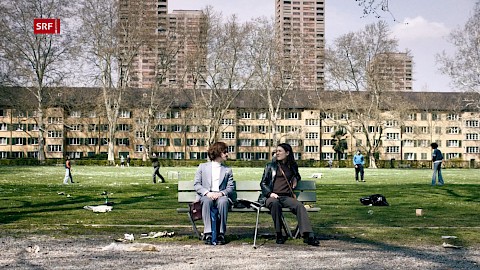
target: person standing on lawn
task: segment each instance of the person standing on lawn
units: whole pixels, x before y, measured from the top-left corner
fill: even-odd
[[[166,182],[163,176],[159,173],[160,166],[158,158],[154,152],[151,158],[152,164],[152,165],[154,169],[153,176],[153,183],[156,183],[156,176],[159,176],[161,180],[161,183],[165,183]]]
[[[208,154],[210,161],[199,165],[194,178],[194,188],[197,194],[197,200],[200,200],[202,205],[202,218],[204,225],[204,240],[207,245],[217,244],[221,245],[225,244],[225,236],[227,223],[228,211],[229,207],[233,203],[230,197],[234,194],[234,182],[232,169],[223,164],[228,158],[228,146],[223,142],[216,142],[209,147]],[[212,231],[217,229],[212,227],[212,221],[211,212],[216,212],[218,209],[218,214],[216,218],[216,223],[219,224],[217,234],[217,242],[212,237]]]
[[[438,145],[436,142],[432,143],[431,144],[431,148],[433,149],[432,156],[433,173],[432,178],[432,186],[436,185],[436,181],[437,175],[438,173],[438,185],[444,185],[444,180],[441,172],[441,168],[443,161],[443,157],[442,152],[438,149]]]
[[[292,148],[289,144],[283,143],[277,146],[276,153],[276,159],[266,165],[260,184],[262,191],[259,198],[259,203],[270,209],[276,233],[276,244],[284,244],[286,240],[282,233],[283,224],[282,219],[283,215],[282,208],[288,208],[296,215],[298,223],[298,228],[300,233],[304,239],[304,243],[314,246],[318,246],[319,242],[315,236],[305,206],[295,198],[293,191],[301,177],[298,170],[298,166],[294,158],[294,154]]]
[[[353,158],[353,162],[355,170],[355,179],[357,183],[359,180],[359,172],[360,174],[360,180],[361,182],[365,182],[364,177],[364,165],[365,163],[364,156],[362,155],[360,150],[357,150],[357,151]]]
[[[74,183],[71,171],[71,162],[69,156],[66,156],[65,167],[66,170],[64,179],[63,184],[68,184],[68,180],[70,179],[70,182],[73,183]]]

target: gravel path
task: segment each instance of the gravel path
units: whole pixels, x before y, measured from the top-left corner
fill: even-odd
[[[338,269],[420,269],[480,269],[480,249],[446,249],[440,246],[416,248],[352,243],[336,240],[321,241],[321,247],[314,247],[292,244],[276,245],[273,240],[262,240],[256,250],[250,244],[232,243],[222,246],[206,246],[202,244],[164,243],[147,244],[143,243],[113,243],[111,239],[94,238],[56,239],[41,236],[29,238],[0,237],[0,269],[105,269],[179,269],[183,270],[194,269]]]

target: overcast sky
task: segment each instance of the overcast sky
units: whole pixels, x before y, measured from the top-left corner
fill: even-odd
[[[392,31],[392,35],[399,40],[399,50],[404,52],[407,48],[412,52],[414,64],[414,78],[413,87],[415,91],[456,91],[449,85],[450,79],[438,72],[434,55],[444,50],[451,54],[454,52],[450,43],[446,42],[446,37],[452,30],[463,26],[472,13],[476,0],[389,0],[390,13],[379,13],[390,26]],[[339,36],[349,32],[362,30],[364,26],[378,20],[372,15],[362,19],[363,12],[362,8],[358,6],[356,0],[325,0],[326,4],[325,11],[326,36],[327,44],[331,44],[333,40]],[[175,9],[201,9],[208,5],[213,6],[216,11],[220,11],[225,15],[236,14],[244,21],[260,16],[273,17],[275,10],[275,0],[169,0],[168,7],[170,12]]]

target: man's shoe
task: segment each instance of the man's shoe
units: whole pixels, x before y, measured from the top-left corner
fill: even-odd
[[[277,237],[276,240],[276,244],[284,244],[286,242],[286,238],[282,236],[281,237]]]
[[[225,245],[226,241],[225,240],[225,236],[223,234],[219,234],[217,237],[217,244],[220,245]]]
[[[319,246],[319,241],[314,237],[309,237],[304,239],[304,243],[305,243],[312,246]]]
[[[206,235],[205,238],[204,243],[207,245],[212,245],[212,236],[210,235]]]

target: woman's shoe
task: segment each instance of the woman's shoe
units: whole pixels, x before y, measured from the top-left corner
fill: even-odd
[[[276,244],[284,244],[286,242],[286,238],[282,236],[279,237],[278,235],[276,239]]]

